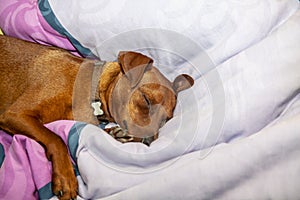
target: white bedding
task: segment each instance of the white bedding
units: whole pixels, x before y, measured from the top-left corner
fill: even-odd
[[[57,17],[66,29],[84,46],[89,48],[104,60],[113,60],[120,50],[138,50],[153,57],[156,65],[171,79],[179,73],[188,73],[197,79],[194,86],[180,94],[174,116],[160,131],[160,137],[148,147],[139,143],[120,144],[95,126],[87,125],[82,131],[77,152],[77,158],[80,174],[78,178],[80,184],[79,193],[82,199],[300,199],[300,192],[296,186],[300,185],[300,27],[299,2],[294,0],[238,1],[231,0],[221,1],[192,1],[188,4],[182,0],[164,7],[166,1],[153,1],[149,2],[134,0],[96,2],[92,0],[77,4],[67,0],[63,1],[51,0],[50,3]]]
[[[56,17],[69,33],[85,47],[89,48],[94,54],[104,60],[114,60],[120,50],[133,50],[142,52],[154,58],[155,62],[161,69],[165,66],[170,67],[177,72],[186,72],[197,78],[201,74],[205,73],[215,66],[259,41],[281,24],[291,15],[295,12],[299,4],[299,0],[246,0],[242,1],[230,0],[221,1],[217,0],[191,0],[187,2],[179,0],[167,0],[163,1],[157,0],[148,1],[142,0],[112,0],[108,1],[88,0],[83,2],[71,0],[48,0]],[[197,67],[197,72],[188,65],[191,60],[193,65]],[[165,69],[167,76],[171,73],[170,69]],[[200,53],[205,51],[205,56]]]

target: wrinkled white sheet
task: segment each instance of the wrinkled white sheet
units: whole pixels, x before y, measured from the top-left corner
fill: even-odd
[[[154,0],[150,1],[140,0],[112,0],[108,1],[90,0],[83,1],[65,0],[48,0],[57,18],[67,31],[85,47],[89,48],[94,54],[106,61],[115,60],[120,50],[133,50],[142,52],[152,57],[160,68],[164,66],[170,66],[178,73],[182,71],[199,78],[199,74],[187,67],[188,62],[200,56],[200,52],[206,51],[212,63],[202,58],[194,66],[201,65],[200,73],[206,73],[207,71],[262,39],[294,13],[299,4],[299,0],[245,0],[241,1],[231,0],[191,0],[187,1],[177,0]],[[171,73],[169,68],[166,74]]]
[[[300,195],[299,189],[300,165],[300,114],[296,116],[282,121],[276,125],[259,132],[248,138],[234,143],[217,145],[204,159],[201,155],[202,151],[197,151],[182,157],[174,164],[147,179],[142,183],[104,199],[110,200],[115,199],[204,199],[290,199],[299,199]]]
[[[197,80],[193,88],[184,92],[179,95],[179,104],[175,111],[175,116],[161,129],[159,138],[148,147],[138,143],[130,143],[122,145],[105,134],[101,134],[101,130],[91,125],[86,126],[83,130],[77,152],[79,169],[81,174],[80,185],[80,196],[86,199],[90,198],[117,199],[300,199],[300,193],[298,187],[300,183],[300,47],[300,11],[298,11],[266,38],[223,63],[207,73]]]

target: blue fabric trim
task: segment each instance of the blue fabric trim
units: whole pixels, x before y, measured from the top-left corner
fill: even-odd
[[[38,4],[40,11],[45,19],[51,27],[57,31],[59,33],[64,36],[66,36],[79,52],[85,57],[87,57],[96,58],[96,57],[89,49],[82,46],[79,41],[78,41],[66,30],[58,20],[51,8],[50,4],[49,4],[48,0],[38,0]]]
[[[68,146],[71,156],[73,160],[76,164],[74,165],[73,166],[75,173],[76,176],[78,176],[80,175],[77,164],[77,159],[76,154],[78,146],[79,136],[82,130],[87,124],[82,122],[76,122],[72,127],[69,132],[68,139]]]
[[[3,145],[0,143],[0,169],[4,161],[5,157],[5,153]]]
[[[78,146],[79,136],[82,130],[87,124],[83,122],[76,122],[72,127],[69,132],[68,139],[68,145],[72,159],[76,162],[77,162],[76,153]]]
[[[50,182],[43,187],[38,190],[39,199],[49,199],[55,196],[52,191],[52,183]]]

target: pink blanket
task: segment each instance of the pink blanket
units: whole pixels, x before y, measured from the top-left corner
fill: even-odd
[[[42,1],[32,0],[0,0],[0,26],[5,34],[25,40],[35,42],[42,44],[56,46],[67,50],[74,53],[77,53],[77,51],[70,41],[68,37],[59,33],[50,26],[43,16],[39,8],[43,3]]]
[[[40,144],[24,136],[20,135],[11,136],[0,130],[0,199],[14,199],[12,200],[21,199],[48,199],[54,196],[51,190],[51,176],[52,168],[50,163],[45,156],[44,150]],[[76,161],[75,155],[80,127],[82,127],[86,124],[75,123],[74,121],[61,120],[63,121],[58,121],[45,125],[51,130],[58,134],[68,146],[70,150],[70,154]],[[74,161],[74,169],[77,168]]]

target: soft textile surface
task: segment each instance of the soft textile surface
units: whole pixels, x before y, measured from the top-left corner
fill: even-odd
[[[300,11],[295,12],[299,1],[209,1],[194,1],[203,19],[198,25],[195,15],[184,11],[190,7],[179,6],[179,8],[171,7],[164,12],[154,13],[151,1],[138,7],[148,7],[131,13],[131,2],[140,4],[136,1],[122,1],[117,5],[112,1],[101,3],[104,7],[99,12],[97,4],[79,3],[85,14],[77,14],[75,6],[70,6],[70,1],[61,1],[60,5],[54,0],[50,0],[54,12],[66,29],[86,47],[90,48],[96,54],[108,60],[114,59],[119,50],[138,49],[143,52],[151,54],[160,68],[167,76],[173,78],[177,73],[186,72],[198,78],[193,88],[183,92],[179,95],[174,117],[160,131],[160,137],[148,147],[139,143],[120,144],[94,125],[84,125],[74,126],[74,122],[60,121],[46,125],[63,137],[67,144],[71,143],[70,150],[78,175],[80,199],[107,199],[300,199],[300,193],[297,187],[300,183],[300,53]],[[22,136],[11,137],[0,132],[0,198],[14,199],[16,195],[21,198],[31,199],[40,195],[51,196],[50,183],[51,166],[43,155],[43,149],[36,143]],[[181,13],[182,20],[188,23],[185,28],[172,26],[181,18],[176,18]],[[155,20],[159,17],[160,22],[142,21],[136,20],[151,14]],[[165,27],[172,31],[163,31],[155,29],[148,29],[149,34],[143,30],[139,32],[134,28],[150,28]],[[132,33],[138,43],[133,43],[121,39],[132,38]],[[175,21],[170,20],[164,21],[162,16],[173,16]],[[221,12],[225,17],[215,18]],[[223,63],[212,69],[215,63]],[[161,49],[160,44],[167,45]],[[91,18],[86,14],[91,12]],[[151,36],[157,36],[155,41]],[[232,29],[232,24],[237,25]],[[99,15],[95,21],[95,15]]]
[[[51,164],[45,156],[45,152],[41,145],[36,142],[21,135],[16,135],[12,137],[6,133],[0,130],[0,199],[49,199],[53,196],[51,188]],[[70,129],[73,128],[73,134],[77,134],[75,123],[74,121],[59,121],[46,125],[48,128],[58,134],[63,139],[71,150],[77,145],[68,138]]]
[[[159,64],[172,65],[179,68],[184,64],[185,59],[190,60],[199,55],[199,51],[207,50],[214,63],[218,64],[260,40],[266,36],[279,25],[295,12],[299,4],[299,0],[244,0],[242,1],[230,0],[221,1],[217,0],[192,0],[188,1],[174,0],[167,0],[163,1],[157,0],[148,1],[132,0],[117,0],[105,1],[91,0],[83,1],[66,0],[62,1],[58,0],[48,0],[55,15],[66,30],[85,47],[89,48],[94,54],[105,60],[110,60],[115,59],[120,50],[138,50],[152,56],[156,62],[163,62]]]
[[[300,66],[299,46],[300,40],[300,10],[268,37],[223,63],[197,80],[193,88],[179,95],[179,103],[174,116],[160,131],[160,137],[148,147],[139,143],[120,144],[95,126],[80,124],[74,127],[74,122],[60,121],[46,125],[52,130],[61,135],[66,143],[70,144],[70,153],[76,164],[79,184],[79,198],[88,199],[225,199],[299,199],[300,193],[298,189],[300,173]],[[41,194],[40,198],[52,196],[49,185],[51,170],[50,164],[43,155],[43,149],[33,141],[21,136],[11,137],[1,132],[0,156],[1,165],[0,174],[0,197],[11,199],[16,196],[31,199]]]
[[[299,189],[300,151],[299,145],[300,137],[299,130],[300,126],[299,105],[298,106],[298,115],[282,121],[276,125],[257,133],[251,137],[231,144],[224,144],[216,146],[211,153],[197,152],[184,156],[157,173],[148,175],[144,182],[104,199],[108,200],[127,199],[222,199],[226,200],[231,199],[299,199],[300,195]],[[208,154],[204,158],[203,154]]]
[[[186,60],[191,60],[199,56],[199,51],[205,50],[216,65],[262,39],[294,13],[299,4],[299,0],[246,0],[242,1],[228,0],[223,1],[213,0],[191,0],[187,2],[179,0],[158,1],[120,0],[103,1],[93,0],[81,1],[67,0],[63,1],[55,0],[0,0],[0,25],[6,34],[27,40],[57,46],[76,53],[75,47],[83,55],[88,56],[92,53],[105,60],[114,60],[120,50],[138,50],[152,56],[159,65],[171,65],[178,70],[187,65]],[[208,67],[212,67],[212,63],[205,63]],[[200,72],[204,73],[208,70],[202,69]],[[200,74],[192,74],[196,77]]]
[[[66,49],[70,51],[75,51],[75,48],[73,46],[65,36],[61,35],[49,25],[43,17],[38,7],[38,1],[22,0],[0,0],[0,26],[5,33],[5,34],[22,39],[43,44],[57,46]]]
[[[159,139],[153,143],[149,148],[141,144],[131,144],[121,145],[89,125],[82,132],[77,153],[80,172],[84,183],[80,189],[81,195],[87,198],[101,197],[123,191],[108,199],[117,199],[121,197],[125,199],[160,199],[173,198],[193,199],[200,197],[204,199],[226,199],[230,197],[254,199],[290,199],[296,199],[300,197],[300,193],[297,188],[300,178],[300,138],[299,126],[300,114],[299,110],[300,72],[300,56],[299,52],[300,36],[300,11],[267,38],[217,67],[222,83],[218,82],[217,74],[212,71],[196,82],[194,87],[179,96],[179,106],[175,113],[175,117],[162,128]]]

